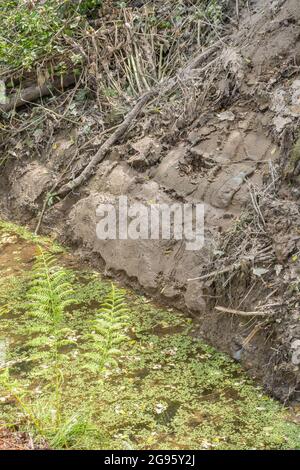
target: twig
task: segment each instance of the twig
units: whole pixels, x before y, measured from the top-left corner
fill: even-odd
[[[83,144],[82,145],[78,150],[80,152],[86,148],[90,145],[92,145],[96,139],[98,140],[105,135],[110,132],[113,131],[119,127],[119,124],[109,128],[108,128],[104,130],[97,135]]]
[[[23,98],[23,104],[28,104],[34,106],[34,107],[42,109],[47,113],[51,115],[56,117],[59,121],[64,120],[65,120],[72,123],[73,124],[78,125],[78,122],[69,118],[65,116],[66,112],[62,115],[61,115],[52,109],[36,103],[32,103],[31,101],[28,101]]]
[[[42,209],[40,213],[39,219],[34,232],[35,235],[39,235],[38,234],[43,218],[44,214],[46,210],[49,198],[47,193],[46,197],[45,197]]]
[[[67,166],[64,172],[60,175],[59,179],[55,182],[49,191],[46,195],[43,204],[42,209],[40,213],[38,221],[34,232],[35,235],[38,235],[39,230],[48,204],[49,198],[53,193],[62,180],[65,175],[68,171],[73,162],[77,157],[78,155],[78,151],[77,151]]]
[[[256,198],[256,194],[255,190],[253,186],[249,185],[250,193],[251,200],[253,205],[254,209],[258,216],[258,223],[262,231],[264,231],[264,228],[266,225],[263,215],[257,202]],[[259,219],[262,221],[263,225],[263,227],[260,226]]]
[[[227,308],[220,306],[216,306],[215,309],[220,312],[225,313],[247,317],[254,316],[262,316],[264,317],[268,315],[267,313],[255,311],[256,312],[248,312]]]
[[[212,277],[214,277],[221,274],[224,274],[233,270],[237,269],[241,266],[241,262],[239,262],[222,269],[213,271],[212,272],[202,276],[196,278],[188,279],[187,278],[187,282],[198,281],[200,281],[208,279]]]
[[[253,329],[249,335],[245,339],[242,344],[242,347],[245,348],[252,340],[261,329],[264,324],[264,322],[257,324]]]
[[[240,20],[240,9],[239,0],[236,0],[236,10],[237,24],[239,24]]]

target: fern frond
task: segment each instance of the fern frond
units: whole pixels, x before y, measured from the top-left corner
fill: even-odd
[[[89,369],[94,371],[96,366],[98,373],[102,373],[107,367],[114,367],[118,365],[116,360],[121,354],[122,345],[130,339],[124,333],[128,323],[129,311],[126,306],[125,295],[124,290],[118,289],[112,284],[111,290],[103,302],[101,310],[96,316],[93,327],[95,331],[89,335],[92,339],[91,351],[85,354],[85,357],[91,361]]]
[[[40,252],[36,259],[33,269],[33,275],[29,291],[27,295],[28,307],[28,312],[29,316],[34,317],[46,323],[55,330],[62,324],[64,311],[68,305],[72,304],[72,299],[73,289],[69,279],[69,275],[66,270],[57,266],[55,257],[51,254],[44,252],[40,247]]]

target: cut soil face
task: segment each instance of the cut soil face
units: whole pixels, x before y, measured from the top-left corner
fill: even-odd
[[[300,372],[299,273],[299,217],[297,163],[290,163],[289,154],[298,131],[300,86],[299,71],[300,44],[299,39],[300,9],[298,0],[267,1],[249,2],[250,9],[242,9],[239,28],[230,25],[223,46],[203,63],[204,69],[195,70],[195,81],[191,80],[170,97],[165,97],[145,110],[124,139],[111,148],[86,184],[59,202],[50,192],[63,174],[63,184],[77,176],[103,141],[87,144],[87,153],[77,145],[88,126],[92,127],[99,117],[92,101],[88,102],[84,111],[80,103],[74,106],[80,117],[76,126],[63,122],[60,130],[41,146],[39,156],[27,148],[22,139],[13,137],[13,145],[24,158],[16,159],[9,158],[0,176],[0,203],[5,216],[36,227],[46,198],[49,203],[43,215],[41,229],[46,233],[52,233],[103,272],[170,305],[189,312],[200,320],[199,334],[221,350],[229,353],[262,381],[268,390],[283,401],[299,401]],[[116,205],[120,195],[126,195],[131,203],[202,203],[205,207],[206,242],[203,249],[193,252],[186,250],[185,244],[177,241],[115,240],[99,241],[96,236],[97,206],[104,202]],[[264,312],[267,318],[255,317],[243,318],[242,313]],[[215,310],[216,305],[229,310],[222,312]],[[241,313],[232,315],[232,309]]]

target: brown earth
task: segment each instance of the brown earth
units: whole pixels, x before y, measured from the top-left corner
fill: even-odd
[[[231,354],[264,383],[267,389],[280,399],[297,401],[300,397],[300,324],[299,315],[300,233],[298,155],[292,161],[290,157],[297,136],[300,113],[300,6],[298,0],[272,1],[251,1],[241,14],[239,28],[231,24],[222,48],[210,63],[183,87],[179,99],[161,99],[161,113],[146,111],[124,140],[112,148],[103,162],[99,164],[87,184],[46,210],[43,216],[42,231],[53,233],[62,241],[72,246],[77,253],[107,274],[168,303],[189,312],[199,320],[199,333],[215,346]],[[97,147],[97,141],[87,145],[90,153],[80,152],[76,143],[88,121],[92,126],[97,117],[92,105],[81,111],[81,122],[75,127],[69,123],[52,135],[50,143],[45,141],[43,154],[34,152],[34,146],[20,159],[9,159],[0,177],[0,205],[3,215],[35,227],[46,195],[63,173],[66,180],[77,175],[85,161]],[[203,203],[205,207],[206,241],[203,250],[189,252],[182,241],[116,240],[99,241],[96,236],[96,207],[103,201],[115,204],[119,195],[127,195],[130,202],[142,202],[146,204],[180,202]],[[22,154],[23,144],[15,137],[10,152]]]
[[[5,429],[0,429],[0,449],[1,451],[6,450],[32,450],[33,448],[32,444],[28,441],[28,437],[26,436],[22,433],[11,432]]]

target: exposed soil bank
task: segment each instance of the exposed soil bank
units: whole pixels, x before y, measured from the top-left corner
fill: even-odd
[[[56,233],[59,239],[75,248],[77,252],[107,274],[117,277],[168,303],[190,312],[201,321],[200,334],[221,350],[228,352],[261,380],[268,390],[281,400],[299,400],[300,384],[299,258],[300,236],[298,154],[293,142],[297,139],[300,110],[299,38],[300,8],[298,0],[274,1],[250,2],[250,12],[246,9],[241,16],[239,29],[231,30],[229,39],[215,58],[213,65],[207,60],[208,70],[199,71],[198,82],[186,85],[182,100],[163,104],[166,114],[145,113],[126,141],[112,148],[107,157],[95,170],[95,174],[85,186],[47,210],[43,216],[42,231]],[[45,143],[45,154],[38,156],[32,150],[21,159],[9,159],[1,173],[0,199],[3,215],[36,226],[45,197],[62,173],[74,178],[87,156],[78,152],[75,142],[87,120],[95,118],[92,107],[82,111],[82,122],[77,127],[67,126]],[[100,202],[106,201],[115,204],[119,195],[127,195],[130,202],[156,203],[189,202],[205,204],[206,242],[204,249],[195,252],[186,250],[184,243],[160,241],[99,241],[96,237],[96,208]],[[22,143],[15,138],[15,154],[22,153]],[[76,168],[69,169],[76,154]],[[244,313],[259,312],[245,318]],[[229,310],[221,312],[216,306]]]

